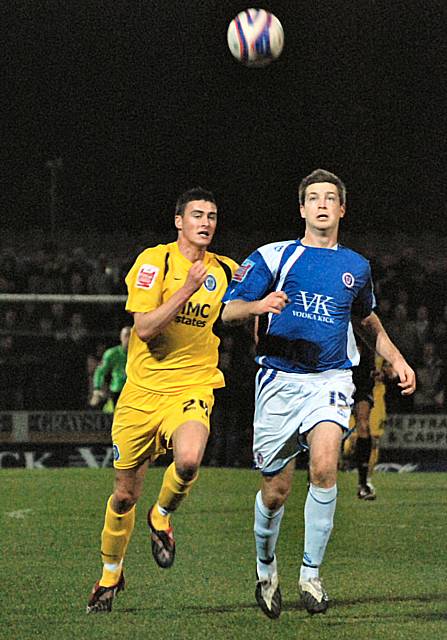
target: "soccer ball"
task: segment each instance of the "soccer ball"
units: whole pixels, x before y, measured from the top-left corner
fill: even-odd
[[[282,26],[277,17],[267,10],[251,8],[241,12],[230,22],[227,33],[227,42],[232,55],[243,64],[250,67],[261,67],[266,65],[278,58],[282,51],[284,43],[284,34]]]

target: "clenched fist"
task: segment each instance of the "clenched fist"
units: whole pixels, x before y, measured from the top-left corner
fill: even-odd
[[[202,260],[196,260],[191,267],[188,273],[186,281],[184,286],[191,290],[191,295],[198,290],[205,280],[207,275],[207,270]]]
[[[270,292],[265,298],[258,301],[256,310],[258,316],[267,313],[280,314],[287,304],[289,300],[285,292],[282,291]]]

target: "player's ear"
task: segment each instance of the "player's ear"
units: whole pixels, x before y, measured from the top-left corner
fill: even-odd
[[[301,218],[305,218],[304,207],[303,205],[300,205],[300,212]]]
[[[346,205],[341,205],[340,210],[340,218],[343,218],[345,216],[346,210]]]
[[[177,214],[176,216],[175,214],[175,226],[177,230],[181,230],[182,228],[183,217],[181,215]]]

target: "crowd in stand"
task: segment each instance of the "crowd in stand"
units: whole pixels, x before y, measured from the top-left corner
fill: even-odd
[[[3,409],[83,409],[87,407],[92,373],[105,348],[118,343],[119,329],[130,321],[121,302],[106,305],[65,302],[50,303],[2,301],[0,308],[0,373],[1,405]],[[443,293],[447,270],[447,261],[425,255],[422,261],[416,250],[404,245],[401,250],[370,256],[378,305],[378,313],[391,337],[417,371],[418,389],[413,398],[403,400],[392,383],[389,388],[387,397],[389,412],[407,412],[412,411],[437,412],[446,410],[447,330],[447,294]],[[69,249],[60,248],[56,242],[46,242],[33,251],[19,252],[7,247],[0,252],[0,293],[91,294],[126,295],[124,277],[140,249],[123,256],[105,251],[95,255],[81,246]],[[237,399],[226,398],[226,412],[237,411],[248,404],[243,397],[250,397],[252,381],[252,354],[249,347],[242,349],[230,329],[224,329],[220,366],[227,369],[228,390],[222,393]],[[247,355],[243,366],[233,364],[240,361],[242,351]],[[246,254],[234,255],[240,261]]]

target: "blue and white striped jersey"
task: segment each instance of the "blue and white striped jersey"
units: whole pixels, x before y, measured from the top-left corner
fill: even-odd
[[[351,314],[363,318],[369,315],[375,306],[375,302],[369,262],[359,254],[341,245],[331,249],[304,246],[300,240],[270,243],[256,250],[246,259],[235,273],[224,297],[224,302],[236,299],[251,301],[262,299],[271,291],[285,291],[290,301],[280,314],[266,314],[260,317],[256,362],[265,367],[290,372],[306,373],[319,372],[334,369],[347,369],[358,364],[359,358],[351,322]]]

